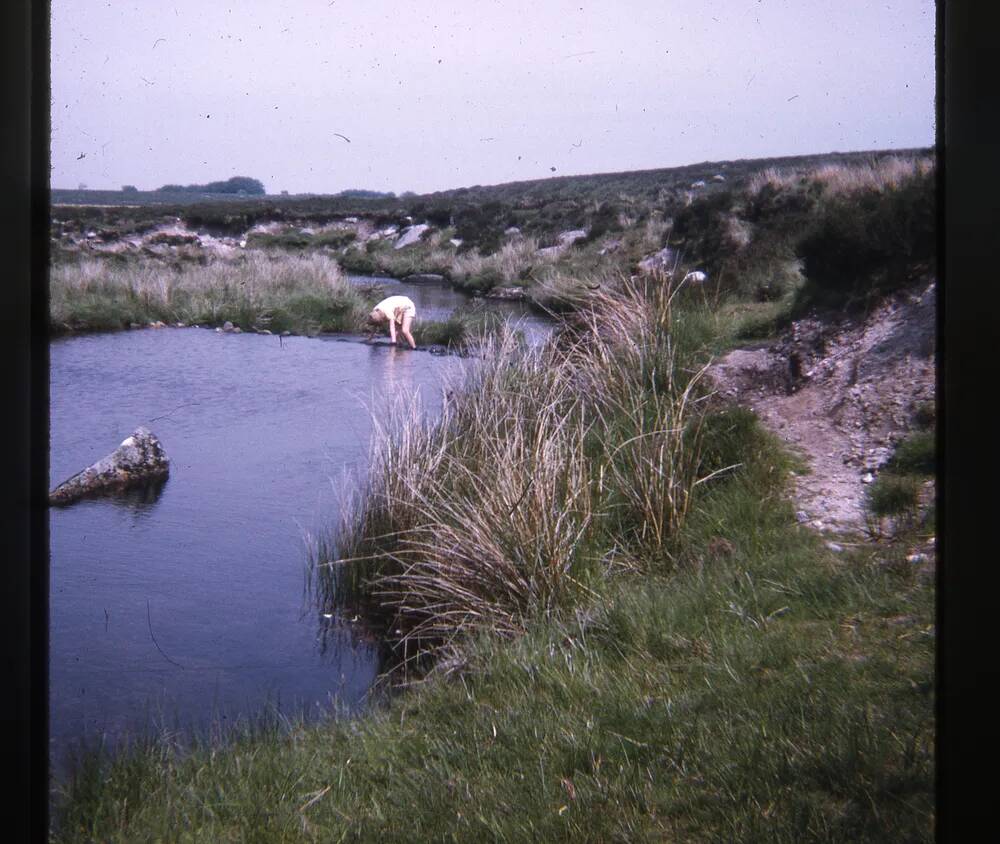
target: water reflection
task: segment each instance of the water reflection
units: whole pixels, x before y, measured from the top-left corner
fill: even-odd
[[[114,494],[108,493],[106,497],[114,504],[121,506],[140,514],[148,514],[152,512],[160,500],[169,482],[169,475],[131,486]]]

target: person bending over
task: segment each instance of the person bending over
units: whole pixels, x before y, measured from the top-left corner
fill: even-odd
[[[367,342],[371,342],[380,326],[388,322],[391,344],[397,344],[397,327],[412,349],[417,348],[410,329],[416,314],[415,306],[412,300],[402,295],[395,295],[387,298],[378,303],[371,312],[367,321]]]

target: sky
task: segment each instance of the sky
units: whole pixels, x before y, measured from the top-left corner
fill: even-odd
[[[424,2],[369,0],[252,0],[206,3],[201,0],[51,0],[51,187],[117,189],[127,184],[149,191],[165,184],[205,183],[239,175],[260,179],[269,193],[333,193],[350,188],[416,193],[545,177],[670,167],[693,163],[804,154],[934,146],[935,134],[935,8],[933,0],[789,0],[622,0],[616,3],[575,0]]]

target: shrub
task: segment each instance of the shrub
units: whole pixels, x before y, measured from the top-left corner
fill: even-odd
[[[591,218],[585,242],[591,243],[597,241],[606,234],[622,231],[622,226],[618,219],[621,212],[619,207],[613,203],[604,202],[599,205],[598,209]]]
[[[936,408],[934,402],[921,402],[914,407],[913,412],[913,423],[919,430],[927,430],[931,428],[935,425],[936,417]]]
[[[362,251],[356,248],[351,248],[337,258],[339,264],[345,272],[362,275],[374,275],[377,270],[375,259],[366,251]]]
[[[840,193],[823,201],[817,222],[798,244],[797,254],[802,259],[806,278],[835,302],[850,299],[867,290],[876,289],[884,292],[906,284],[908,268],[915,264],[933,260],[936,248],[934,177],[932,170],[918,171],[907,180],[882,190],[869,186],[855,193]]]
[[[897,447],[886,467],[901,474],[913,474],[930,475],[934,474],[936,466],[936,445],[934,432],[929,430],[915,432],[906,437]]]
[[[919,502],[920,481],[913,477],[884,472],[868,488],[866,495],[866,510],[877,519],[905,517],[915,515]]]
[[[323,247],[323,246],[336,249],[342,248],[354,242],[358,236],[355,230],[339,230],[335,229],[321,233],[313,237],[313,245]]]

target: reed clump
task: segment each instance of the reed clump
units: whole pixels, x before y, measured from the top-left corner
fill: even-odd
[[[446,651],[470,635],[485,632],[508,637],[524,632],[532,620],[578,604],[613,567],[650,568],[670,563],[669,543],[687,515],[692,487],[697,485],[700,371],[686,370],[672,338],[674,290],[669,284],[623,281],[614,290],[596,291],[573,320],[566,320],[556,338],[539,348],[527,349],[508,331],[485,341],[481,361],[448,387],[442,413],[431,425],[415,399],[398,400],[377,417],[368,477],[344,508],[344,521],[318,552],[317,576],[324,599],[336,605],[362,607],[396,648],[404,664]]]
[[[464,289],[486,290],[499,285],[525,285],[531,282],[533,274],[539,273],[555,264],[556,258],[555,254],[539,253],[539,241],[533,237],[518,237],[502,244],[494,253],[483,254],[475,250],[457,254],[454,258],[450,272],[453,282]]]

